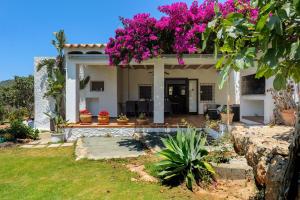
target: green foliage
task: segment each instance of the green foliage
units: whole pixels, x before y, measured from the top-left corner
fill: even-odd
[[[4,122],[6,115],[6,113],[4,108],[0,103],[0,125]]]
[[[22,121],[18,120],[14,120],[16,121],[12,121],[9,128],[3,129],[0,131],[0,135],[11,134],[12,137],[16,139],[27,139],[25,138],[34,139],[38,139],[39,133],[40,132],[36,129],[34,129],[22,123]]]
[[[141,181],[131,181],[131,178],[137,178],[137,175],[131,172],[125,167],[128,163],[143,162],[145,157],[141,157],[134,159],[120,159],[93,161],[85,159],[79,161],[75,161],[74,156],[74,147],[66,147],[64,148],[52,148],[30,149],[10,148],[0,149],[0,183],[1,187],[0,192],[1,199],[12,200],[25,199],[38,200],[71,199],[80,200],[78,199],[91,200],[107,199],[114,200],[132,200],[136,199],[151,200],[171,200],[186,200],[197,199],[197,196],[181,187],[171,188],[163,186],[159,184],[148,184]]]
[[[121,113],[118,117],[119,120],[129,120],[127,116],[125,114]]]
[[[222,106],[221,113],[227,114],[228,111],[227,106]],[[229,106],[229,113],[232,113],[232,110]]]
[[[64,132],[63,133],[64,126],[66,126],[68,122],[69,121],[64,120],[64,118],[60,115],[56,115],[52,116],[51,114],[47,113],[44,114],[46,115],[53,121],[55,128],[55,133],[58,134],[63,134]]]
[[[205,150],[204,146],[206,142],[206,137],[199,133],[193,128],[188,128],[187,132],[179,129],[175,137],[168,136],[168,138],[162,140],[165,147],[166,148],[157,154],[164,159],[155,165],[159,168],[159,175],[163,180],[168,182],[173,181],[179,181],[181,182],[186,181],[186,184],[189,189],[192,190],[192,186],[195,181],[199,184],[202,179],[208,175],[211,175],[215,173],[212,167],[205,159],[208,154],[207,150]]]
[[[49,58],[51,59],[45,59],[41,60],[39,64],[37,65],[37,69],[38,71],[42,69],[44,67],[46,67],[47,71],[48,78],[47,79],[48,86],[47,87],[47,92],[45,93],[45,97],[50,97],[54,99],[55,101],[55,115],[59,115],[63,117],[64,117],[64,105],[65,83],[65,57],[63,51],[66,40],[65,34],[63,30],[59,30],[59,31],[54,33],[55,39],[51,41],[52,45],[56,48],[58,54],[55,59]]]
[[[21,121],[25,120],[24,119],[24,118],[29,116],[29,111],[25,108],[20,108],[12,111],[8,114],[8,118],[10,122],[18,120]]]
[[[85,89],[86,85],[88,84],[90,80],[90,76],[85,77],[84,79],[80,80],[79,85],[80,85],[80,89],[82,90]]]
[[[33,114],[34,96],[34,81],[33,76],[23,77],[21,77],[15,76],[14,80],[11,81],[10,84],[4,86],[0,86],[0,104],[4,107],[5,111],[5,112],[9,112],[11,110],[23,108],[25,108],[29,111],[28,116],[32,116]]]
[[[221,147],[219,150],[218,150],[211,152],[210,152],[206,158],[206,161],[209,162],[218,163],[216,164],[223,163],[229,163],[230,160],[233,156],[232,157],[231,153],[226,146]]]
[[[222,57],[217,62],[216,67],[221,70],[221,77],[220,86],[221,88],[227,79],[228,75],[231,70],[239,71],[251,67],[257,66],[256,78],[264,77],[268,78],[275,75],[274,86],[277,90],[285,88],[288,78],[293,79],[297,84],[300,80],[300,29],[299,0],[276,1],[272,0],[255,0],[251,3],[259,8],[259,17],[256,23],[251,22],[245,18],[240,14],[234,13],[228,15],[225,19],[218,13],[213,21],[209,23],[208,27],[204,35],[206,41],[212,33],[216,35],[214,40],[215,44],[215,53],[216,55],[221,53]]]
[[[5,141],[14,141],[14,139],[15,139],[13,134],[9,133],[4,133],[2,136],[2,137],[4,140]]]

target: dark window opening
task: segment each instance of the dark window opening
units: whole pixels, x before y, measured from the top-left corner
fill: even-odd
[[[91,91],[98,91],[103,92],[104,90],[104,81],[92,81],[91,84]]]
[[[152,86],[139,86],[139,99],[148,99],[146,100],[152,99]]]
[[[94,51],[88,51],[90,52],[86,52],[86,54],[102,54],[102,52]]]
[[[259,79],[255,78],[255,74],[251,75],[245,76],[242,77],[242,95],[260,94],[265,94],[265,78],[263,77]]]
[[[67,54],[83,54],[83,52],[79,51],[72,51]]]
[[[214,101],[214,85],[212,84],[208,85],[200,85],[200,101],[205,102],[209,102]]]

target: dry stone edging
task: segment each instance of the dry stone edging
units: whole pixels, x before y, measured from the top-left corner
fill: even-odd
[[[258,184],[265,187],[265,199],[277,199],[279,192],[280,185],[282,181],[285,169],[287,165],[288,153],[289,142],[291,141],[293,130],[293,128],[282,126],[269,127],[265,126],[254,126],[248,127],[241,125],[233,127],[232,134],[236,151],[241,155],[245,156],[249,165],[253,168],[254,175],[256,180]]]

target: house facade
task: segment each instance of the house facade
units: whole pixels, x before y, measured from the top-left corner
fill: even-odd
[[[248,81],[242,81],[243,77],[250,74],[255,73],[255,68],[240,73],[236,72],[232,72],[228,81],[221,90],[218,85],[219,73],[214,66],[216,62],[213,55],[199,54],[184,56],[185,65],[179,65],[176,55],[165,55],[159,58],[152,59],[139,63],[132,62],[128,65],[124,66],[110,66],[108,60],[108,56],[104,54],[105,45],[99,44],[65,44],[66,66],[66,118],[69,123],[78,123],[80,110],[87,109],[95,116],[103,109],[109,111],[111,117],[116,117],[121,113],[128,113],[127,103],[131,101],[149,101],[153,108],[151,114],[154,124],[161,124],[165,123],[165,114],[171,115],[203,115],[207,109],[211,104],[222,105],[226,105],[229,96],[229,105],[241,104],[240,113],[241,120],[250,124],[255,117],[261,119],[263,116],[263,123],[268,123],[271,119],[273,110],[271,97],[267,94],[259,96],[247,95],[241,94],[242,85]],[[46,89],[46,81],[47,76],[45,70],[35,71],[35,127],[41,129],[49,129],[50,125],[49,119],[44,113],[53,111],[53,102],[43,96]],[[271,87],[272,80],[268,80],[262,87]],[[90,81],[85,85],[80,84],[82,81],[88,77]],[[44,58],[35,58],[35,67],[38,62]]]

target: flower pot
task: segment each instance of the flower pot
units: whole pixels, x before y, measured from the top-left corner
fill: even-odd
[[[117,119],[117,123],[120,125],[127,125],[129,121],[127,118],[127,120]]]
[[[284,110],[280,112],[281,117],[283,121],[284,125],[290,126],[294,126],[296,121],[296,119],[295,110],[291,109],[287,110]]]
[[[57,143],[64,142],[64,134],[60,134],[52,133],[51,136],[51,142],[53,143]]]
[[[81,124],[91,124],[92,122],[92,115],[88,114],[80,114],[80,120]]]
[[[108,125],[110,120],[110,117],[108,116],[98,116],[98,124],[103,125]]]
[[[147,125],[148,123],[148,119],[138,119],[136,120],[138,125]]]
[[[213,129],[209,127],[205,127],[204,130],[208,135],[214,139],[216,139],[220,137],[221,136],[220,133]]]
[[[227,113],[221,113],[221,119],[222,123],[227,124],[227,119],[228,121],[227,116],[228,116]],[[234,113],[229,113],[229,124],[232,124]]]

